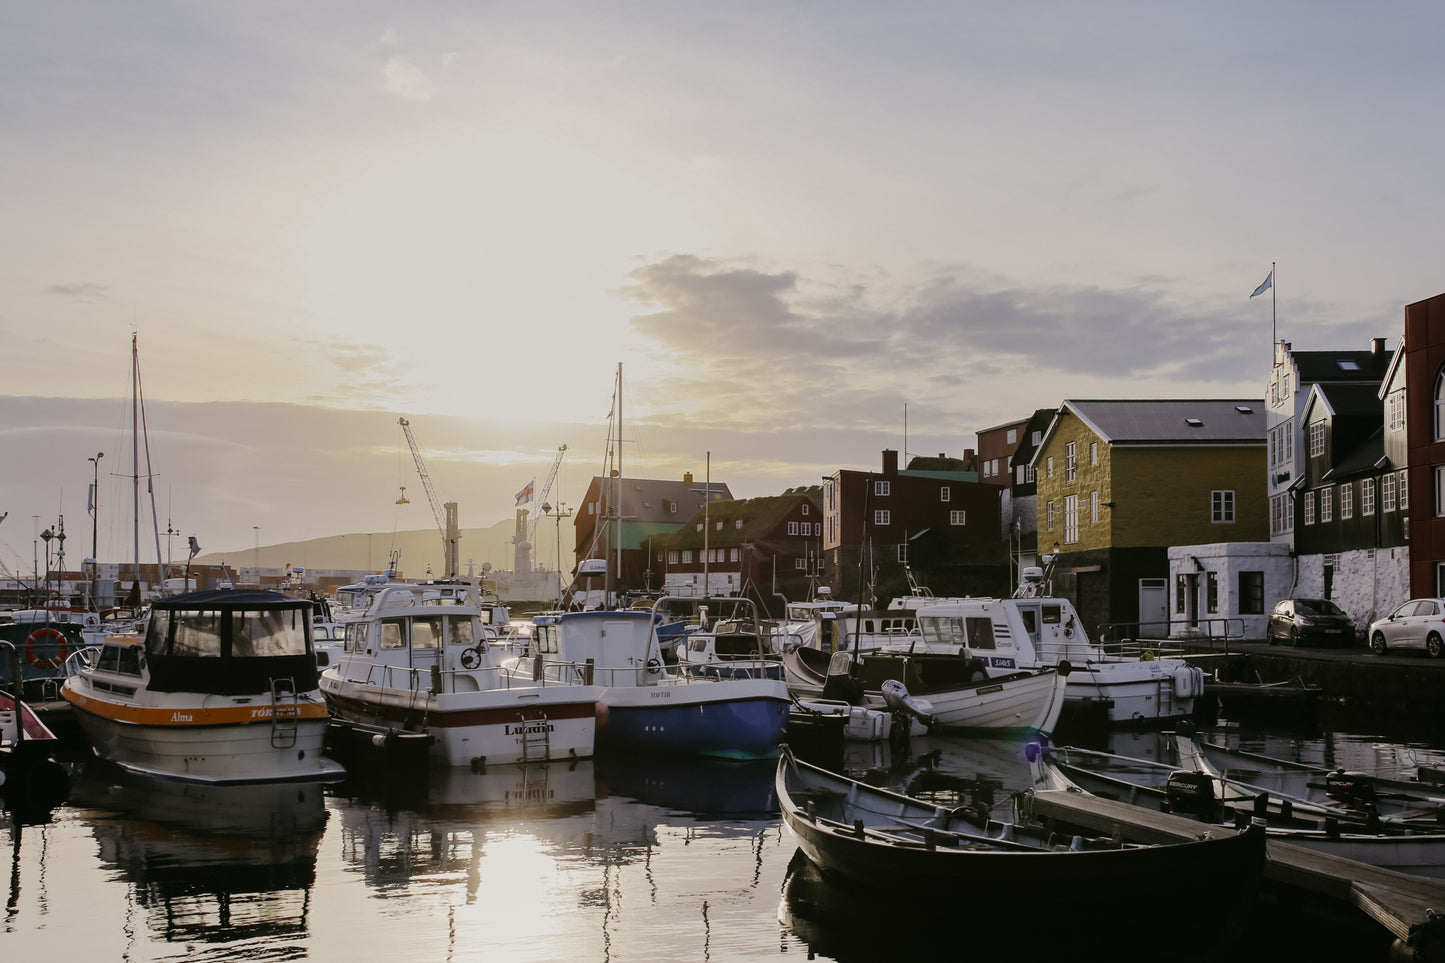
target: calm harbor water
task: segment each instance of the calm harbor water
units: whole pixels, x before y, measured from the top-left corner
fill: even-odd
[[[564,765],[434,773],[428,778],[373,771],[338,786],[216,789],[137,781],[94,763],[77,764],[70,797],[47,824],[19,826],[0,818],[0,837],[11,857],[0,943],[7,959],[185,960],[444,960],[569,961],[797,959],[879,960],[955,947],[957,959],[985,928],[995,944],[1018,939],[1020,951],[1063,945],[1080,954],[1115,959],[1287,959],[1303,953],[1335,960],[1348,940],[1351,960],[1385,959],[1381,934],[1266,906],[1244,923],[1242,946],[1136,946],[1128,939],[1131,914],[1189,914],[1169,900],[1167,879],[1150,894],[1121,894],[1120,918],[1048,943],[1049,913],[1021,893],[991,892],[987,880],[960,880],[956,912],[943,914],[904,880],[880,880],[877,893],[850,891],[821,880],[801,858],[776,810],[772,764],[603,759]],[[912,794],[989,802],[1008,812],[1010,792],[1027,784],[1022,739],[958,735],[915,738],[907,756],[874,745],[849,747],[842,767]],[[1274,754],[1361,768],[1445,765],[1445,742],[1370,727],[1341,731],[1326,724],[1302,728],[1247,728],[1225,722],[1211,732]],[[1092,745],[1139,757],[1169,758],[1155,734],[1118,733]]]

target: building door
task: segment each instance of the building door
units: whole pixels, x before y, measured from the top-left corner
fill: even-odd
[[[1185,604],[1184,619],[1186,625],[1190,627],[1197,627],[1199,607],[1198,601],[1199,579],[1197,574],[1189,574],[1185,576],[1185,589],[1184,600]]]
[[[1334,566],[1326,563],[1323,567],[1323,598],[1328,599],[1332,598],[1333,577],[1334,573]]]
[[[1168,597],[1166,580],[1146,578],[1139,581],[1139,617],[1138,636],[1146,638],[1159,638],[1168,636]]]

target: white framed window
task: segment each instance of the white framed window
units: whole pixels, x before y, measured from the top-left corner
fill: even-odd
[[[1396,476],[1392,472],[1381,477],[1381,512],[1393,512],[1396,507]]]
[[[888,510],[875,510],[873,520],[875,525],[880,526],[886,526],[891,524],[891,512]]]
[[[1375,514],[1375,488],[1373,479],[1362,479],[1360,483],[1360,503],[1362,516],[1371,516]]]
[[[1063,541],[1067,544],[1072,544],[1078,542],[1078,495],[1070,494],[1064,497],[1064,530]]]
[[[1434,441],[1445,440],[1445,369],[1442,369],[1436,376],[1434,388]]]
[[[1404,416],[1405,404],[1405,389],[1398,389],[1393,391],[1387,396],[1388,412],[1388,423],[1390,430],[1395,431],[1403,430],[1405,422]]]
[[[965,525],[965,520],[966,512],[962,510],[954,510],[950,512],[950,525]]]
[[[907,543],[900,543],[896,546],[897,554],[897,561],[900,563],[906,563],[908,559],[907,551],[908,547]]]
[[[1332,489],[1326,488],[1320,490],[1320,519],[1321,523],[1328,523],[1332,521],[1333,517],[1333,508]]]
[[[1315,493],[1311,491],[1304,493],[1304,525],[1315,525]]]
[[[1031,437],[1031,444],[1036,447],[1041,444],[1042,438],[1042,431],[1033,431]]]
[[[1076,443],[1072,441],[1066,443],[1065,450],[1065,481],[1072,482],[1076,480],[1077,470]]]
[[[1340,485],[1340,516],[1342,520],[1352,518],[1354,513],[1354,486],[1352,482],[1346,482]]]
[[[679,558],[679,554],[677,550],[669,550],[667,553],[667,561],[669,565],[674,565],[678,564]]]
[[[740,562],[740,548],[734,547],[729,550],[729,562]]]
[[[683,564],[693,564],[693,550],[683,550],[681,562]]]
[[[787,531],[789,535],[796,535],[800,534],[799,529],[799,523],[795,521],[789,521],[787,524]]]
[[[1046,477],[1051,479],[1054,475],[1054,461],[1053,456],[1048,456],[1046,459]]]
[[[805,516],[809,514],[810,506],[808,502],[803,502],[800,507],[800,514]],[[740,523],[738,527],[741,527]]]
[[[951,497],[951,490],[949,486],[940,486],[940,502],[949,502]]]
[[[1408,489],[1408,473],[1403,470],[1398,473],[1398,502],[1400,510],[1407,510],[1409,506]]]
[[[1007,430],[1006,437],[1006,443],[1012,445],[1017,443],[1018,439],[1018,428],[1011,428]]]
[[[874,485],[874,490],[873,494],[876,496],[888,496],[891,492],[891,483],[887,480],[875,480]]]
[[[1309,457],[1318,457],[1324,455],[1325,439],[1325,423],[1316,421],[1309,426]]]
[[[1046,530],[1052,532],[1055,527],[1055,505],[1053,501],[1048,501],[1046,505]]]
[[[1032,464],[1030,464],[1025,466],[1025,475],[1024,482],[1025,484],[1034,483],[1036,480],[1036,470]]]
[[[1091,442],[1089,448],[1089,462],[1091,466],[1098,466],[1098,446],[1097,442]]]
[[[1099,520],[1099,495],[1097,490],[1090,491],[1090,524],[1097,524]]]
[[[799,557],[794,559],[794,566],[795,570],[805,570],[807,566],[805,558]]]
[[[1436,465],[1434,469],[1436,506],[1434,514],[1438,517],[1445,517],[1445,466]]]
[[[1235,492],[1231,490],[1216,490],[1211,492],[1211,521],[1215,523],[1233,523],[1235,519]]]

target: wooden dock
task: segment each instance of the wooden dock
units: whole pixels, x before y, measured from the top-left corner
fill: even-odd
[[[1396,937],[1398,954],[1394,958],[1445,962],[1445,880],[1408,874],[1322,853],[1273,838],[1267,842],[1266,881],[1355,907]],[[1125,838],[1149,844],[1196,838],[1203,831],[1232,831],[1178,815],[1166,814],[1106,798],[1062,790],[1044,790],[1025,795],[1021,803],[1021,817],[1079,827],[1083,832],[1111,835],[1117,831]]]

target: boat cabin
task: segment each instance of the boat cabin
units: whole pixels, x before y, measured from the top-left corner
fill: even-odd
[[[938,602],[917,609],[917,621],[921,643],[929,652],[954,651],[983,659],[990,667],[1004,669],[1055,664],[1065,658],[1082,665],[1087,660],[1100,661],[1105,659],[1102,649],[1090,643],[1071,603],[1063,598],[962,598]]]
[[[129,675],[132,668],[147,670],[149,689],[156,691],[240,694],[271,691],[273,679],[290,678],[297,692],[317,689],[318,673],[311,635],[313,605],[307,600],[267,591],[225,590],[190,593],[154,601],[143,642],[143,654],[131,640],[106,641],[95,668]]]
[[[543,664],[560,663],[569,666],[581,666],[591,662],[596,683],[602,685],[636,685],[658,680],[665,676],[661,649],[650,613],[632,610],[594,610],[541,615],[533,618],[532,652]]]
[[[487,635],[482,631],[480,609],[453,595],[439,595],[423,585],[393,582],[377,592],[363,615],[346,622],[341,672],[348,679],[367,678],[372,666],[385,666],[393,669],[430,671],[434,666],[446,672],[479,667],[486,650]]]

